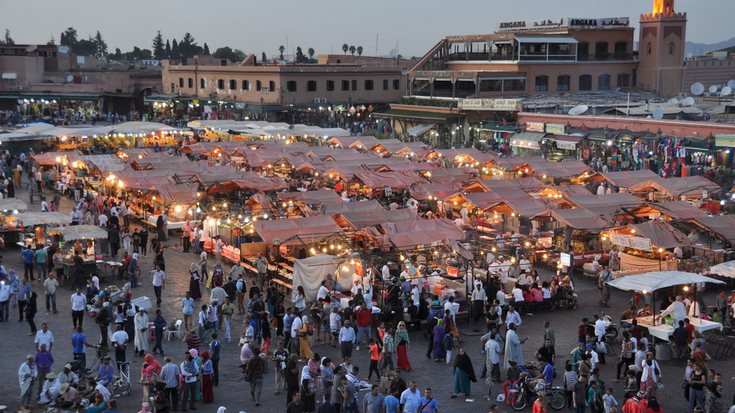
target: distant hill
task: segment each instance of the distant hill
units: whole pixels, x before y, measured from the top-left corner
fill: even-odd
[[[699,56],[703,55],[708,52],[714,51],[730,47],[735,46],[735,37],[731,38],[731,39],[717,43],[711,44],[695,43],[686,41],[685,51],[685,55],[690,53],[694,56]]]

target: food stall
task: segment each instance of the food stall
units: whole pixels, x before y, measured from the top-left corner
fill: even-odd
[[[19,242],[24,243],[26,247],[33,248],[38,248],[49,244],[46,235],[46,231],[53,229],[46,227],[51,225],[55,226],[71,224],[72,221],[69,215],[56,212],[26,212],[11,215],[4,217],[5,221],[15,228],[21,228],[25,231],[30,231],[30,228],[36,227],[33,233],[27,232],[30,236],[19,239]]]
[[[79,225],[75,226],[61,227],[53,229],[50,234],[58,234],[61,240],[60,247],[65,252],[62,259],[64,268],[64,274],[67,278],[71,276],[74,265],[73,259],[75,254],[75,250],[82,250],[81,255],[84,261],[84,277],[88,277],[89,275],[98,271],[98,266],[105,264],[100,255],[95,255],[87,254],[89,247],[95,248],[94,243],[96,239],[107,239],[108,235],[107,231],[99,227],[88,225]],[[76,241],[73,245],[70,241]]]
[[[7,199],[0,199],[0,221],[0,236],[5,245],[18,242],[22,240],[22,226],[15,220],[7,218],[12,213],[25,212],[27,209],[27,204],[24,202],[14,198],[9,198]]]

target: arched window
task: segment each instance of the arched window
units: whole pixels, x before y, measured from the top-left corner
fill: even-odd
[[[600,74],[598,77],[598,90],[610,90],[611,88],[611,76],[608,74]]]
[[[630,75],[627,73],[622,73],[617,75],[617,87],[629,87],[630,85]]]
[[[647,48],[647,54],[650,55],[652,54],[652,44],[650,43],[648,43]]]
[[[246,91],[250,89],[250,84],[248,80],[243,80],[241,83],[241,89],[244,91]]]
[[[224,89],[225,87],[225,81],[223,79],[219,79],[217,82],[217,88],[220,89]]]
[[[550,90],[548,89],[548,85],[549,77],[546,75],[539,75],[535,77],[535,91],[540,92],[544,92]]]
[[[672,41],[669,45],[669,53],[670,55],[674,55],[675,47],[674,43]]]
[[[557,91],[569,91],[570,89],[571,79],[569,75],[559,75],[557,78]]]

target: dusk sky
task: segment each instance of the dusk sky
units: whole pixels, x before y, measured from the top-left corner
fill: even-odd
[[[123,52],[131,51],[134,46],[150,49],[158,29],[165,39],[180,39],[189,31],[201,47],[206,41],[212,52],[223,45],[258,55],[264,52],[270,57],[277,55],[279,45],[285,45],[289,55],[300,45],[305,52],[311,47],[317,54],[340,53],[343,43],[364,47],[363,55],[376,55],[376,34],[378,55],[388,55],[393,48],[405,57],[422,56],[442,38],[448,35],[483,34],[492,33],[498,21],[557,19],[562,17],[587,18],[629,17],[637,32],[640,13],[650,13],[653,0],[516,0],[512,1],[480,0],[441,1],[435,0],[375,0],[363,2],[327,0],[310,1],[284,0],[259,1],[241,0],[152,0],[100,1],[78,0],[70,2],[43,0],[0,0],[0,30],[9,29],[16,43],[30,44],[48,42],[52,35],[58,43],[62,30],[74,26],[81,39],[100,31],[112,53],[118,47]],[[735,29],[731,23],[735,8],[734,0],[676,0],[675,11],[688,13],[687,40],[700,43],[714,43],[735,37]]]

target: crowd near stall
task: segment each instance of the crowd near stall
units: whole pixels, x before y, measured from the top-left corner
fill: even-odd
[[[13,133],[41,136],[52,146],[45,152],[8,145],[4,154],[0,230],[5,250],[17,249],[23,258],[24,273],[1,266],[0,309],[8,322],[8,299],[35,308],[25,316],[40,348],[20,369],[23,408],[33,405],[34,380],[39,383],[40,403],[95,412],[111,405],[110,394],[131,389],[126,346],[146,355],[149,340],[157,342],[151,352],[163,355],[162,338],[174,336],[187,342],[187,358],[163,359],[164,366],[147,354],[140,382],[147,403],[162,412],[214,401],[222,341],[240,343],[240,357],[254,406],[259,406],[265,369],[276,376],[276,394],[285,389],[288,412],[333,411],[381,413],[379,406],[415,413],[434,401],[429,390],[422,398],[392,371],[412,371],[410,358],[423,357],[407,347],[422,331],[428,340],[427,358],[453,365],[453,398],[460,394],[471,402],[470,383],[486,377],[482,391],[520,411],[528,401],[555,409],[587,403],[597,412],[609,406],[600,391],[599,366],[621,346],[616,382],[625,377],[624,413],[637,413],[626,400],[653,405],[662,374],[653,364],[674,358],[689,359],[690,413],[700,404],[713,412],[721,383],[700,385],[696,368],[710,357],[731,357],[735,346],[731,335],[733,297],[720,296],[713,307],[701,297],[714,285],[731,284],[735,219],[727,214],[726,189],[706,176],[679,171],[681,164],[636,169],[627,157],[649,147],[616,149],[611,145],[592,143],[583,150],[600,152],[595,160],[569,159],[586,136],[542,137],[529,132],[506,138],[527,157],[512,156],[501,146],[486,152],[472,148],[436,149],[422,143],[351,135],[349,131],[276,122],[193,121],[184,129],[137,121],[89,129],[36,125]],[[611,287],[630,292],[620,330],[601,312],[578,328],[579,346],[566,366],[555,364],[554,335],[547,322],[544,346],[525,362],[518,332],[522,320],[555,311],[576,314],[585,277],[599,285],[599,307],[610,307]],[[90,317],[101,327],[97,366],[83,355],[95,332],[74,334],[74,364],[45,370],[47,325],[38,330],[33,320],[39,306],[35,291],[45,287],[47,310],[56,313],[55,288],[71,288],[74,328]],[[160,312],[165,281],[179,260],[186,260],[186,290],[167,293],[182,297],[183,319],[167,325]],[[361,374],[349,360],[363,345],[371,355]],[[470,356],[462,343],[482,336],[483,353]],[[145,277],[152,281],[155,298],[133,293]],[[232,324],[233,317],[244,318],[244,328]],[[72,374],[87,377],[87,382],[71,380]]]

